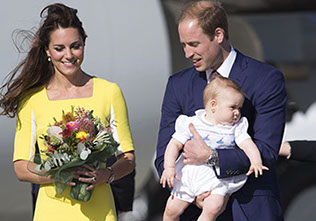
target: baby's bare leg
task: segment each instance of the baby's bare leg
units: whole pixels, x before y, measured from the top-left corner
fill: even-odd
[[[216,194],[212,194],[203,200],[203,207],[202,212],[199,218],[198,217],[198,221],[215,221],[218,216],[225,210],[226,201],[225,200],[228,200],[228,196],[227,199],[222,195]]]
[[[178,199],[171,195],[168,200],[166,206],[163,217],[163,221],[178,221],[180,216],[189,205],[191,203]]]

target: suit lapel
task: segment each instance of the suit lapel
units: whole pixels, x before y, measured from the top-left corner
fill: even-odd
[[[246,80],[247,76],[245,70],[246,70],[248,66],[247,61],[247,57],[245,56],[237,50],[236,49],[237,54],[236,59],[234,63],[230,73],[229,78],[233,80],[241,86],[239,87],[242,87],[245,80]]]
[[[247,89],[251,83],[248,81],[246,81],[247,77],[248,76],[250,71],[248,65],[248,60],[249,58],[245,56],[241,53],[237,51],[237,56],[231,71],[229,78],[235,81],[243,90],[246,94],[246,97],[241,111],[242,115],[243,116],[247,117],[249,123],[248,132],[249,134],[253,134],[253,130],[252,130],[254,119],[254,114],[253,114],[255,111],[251,101],[249,99],[249,92]]]
[[[204,108],[203,99],[203,91],[207,84],[206,76],[205,72],[199,72],[194,68],[192,87],[193,99],[194,99],[195,109],[196,110],[203,108]],[[247,62],[247,57],[245,56],[237,50],[236,49],[237,55],[237,56],[230,73],[229,78],[233,80],[237,83],[242,87],[245,80],[247,76],[246,77],[245,69],[246,71],[248,65]]]
[[[199,72],[195,70],[194,70],[195,72],[193,80],[192,88],[194,101],[195,105],[195,110],[197,110],[203,108],[204,108],[203,99],[203,93],[204,89],[206,86],[207,85],[206,76],[205,72]]]

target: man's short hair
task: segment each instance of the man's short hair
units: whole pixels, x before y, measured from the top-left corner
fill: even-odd
[[[225,11],[221,4],[218,0],[191,0],[185,5],[181,12],[179,19],[179,23],[187,19],[197,19],[199,25],[205,34],[209,35],[211,42],[214,38],[215,28],[221,28],[224,32],[224,37],[227,41],[229,37],[227,16]]]

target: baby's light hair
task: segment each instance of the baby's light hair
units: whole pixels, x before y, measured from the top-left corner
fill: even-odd
[[[242,94],[245,98],[245,94],[244,92],[238,84],[234,81],[228,78],[220,76],[215,76],[206,87],[204,90],[203,95],[203,99],[204,107],[206,107],[207,102],[212,99],[216,99],[219,93],[226,88],[231,88],[235,90],[236,92]]]

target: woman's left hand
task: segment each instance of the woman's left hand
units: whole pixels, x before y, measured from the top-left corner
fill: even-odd
[[[95,169],[89,165],[85,164],[84,164],[77,170],[74,176],[75,179],[77,179],[82,182],[88,183],[92,184],[86,188],[86,190],[90,190],[94,188],[96,186],[100,184],[108,181],[110,175],[110,171],[106,168],[103,168]],[[86,170],[82,170],[81,167],[88,169]],[[81,176],[83,175],[84,177]]]

